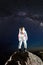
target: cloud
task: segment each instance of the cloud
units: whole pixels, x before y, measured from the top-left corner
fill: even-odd
[[[28,13],[21,11],[17,13],[19,14],[18,15],[20,16],[24,16]]]
[[[26,17],[25,20],[29,21],[33,21],[33,19],[29,17]]]
[[[41,22],[40,25],[41,26],[43,27],[43,22]]]

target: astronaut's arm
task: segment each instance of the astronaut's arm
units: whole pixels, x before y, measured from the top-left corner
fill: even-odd
[[[18,36],[18,40],[21,41],[21,36],[19,32]]]
[[[26,32],[27,39],[28,41],[28,36]]]
[[[25,36],[28,41],[28,36],[26,31],[25,33]]]

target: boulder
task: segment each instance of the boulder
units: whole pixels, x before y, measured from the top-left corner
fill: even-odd
[[[24,52],[16,52],[18,51],[14,52],[6,62],[5,65],[43,65],[43,63],[41,59],[39,57],[32,53],[28,51]]]

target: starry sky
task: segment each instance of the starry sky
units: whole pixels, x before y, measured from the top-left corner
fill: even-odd
[[[1,0],[0,3],[0,51],[3,52],[10,51],[14,50],[18,48],[18,42],[19,44],[18,39],[18,31],[19,27],[24,26],[27,32],[28,36],[28,41],[27,42],[28,48],[33,49],[43,49],[43,1],[42,0],[38,1],[40,0],[27,0],[29,1],[25,0],[26,1],[22,0],[14,0],[16,1],[12,0]]]

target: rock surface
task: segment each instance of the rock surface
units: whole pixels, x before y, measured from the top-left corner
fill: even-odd
[[[14,52],[14,54],[10,56],[10,60],[9,58],[8,61],[4,64],[7,65],[43,65],[43,63],[41,59],[37,56],[27,51],[28,52]]]

